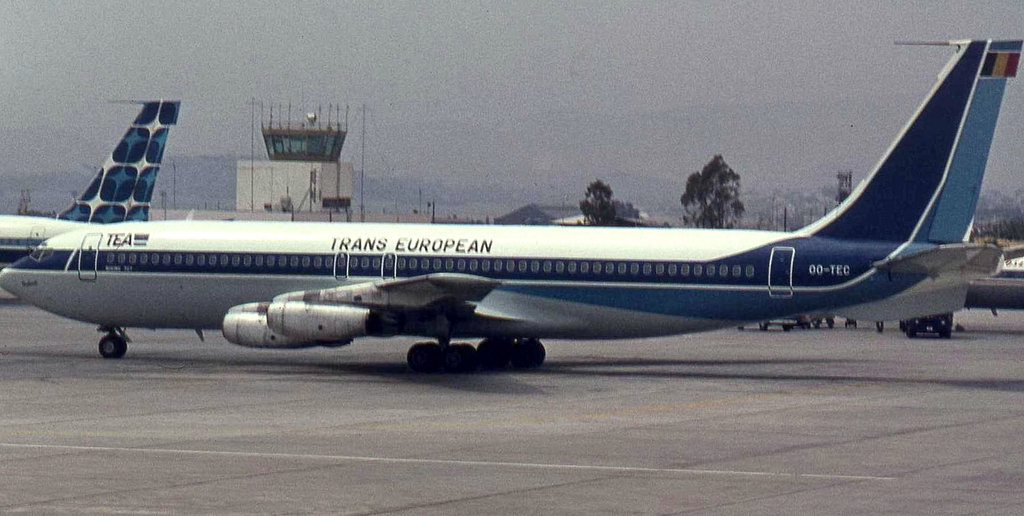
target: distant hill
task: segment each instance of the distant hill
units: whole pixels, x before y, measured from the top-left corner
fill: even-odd
[[[176,193],[178,208],[214,208],[233,209],[235,201],[235,158],[231,156],[166,156],[159,176],[153,202],[154,207],[161,207],[160,191],[166,192],[168,209],[172,207]],[[95,165],[81,163],[66,165],[63,169],[14,175],[2,178],[0,193],[0,213],[15,213],[21,190],[28,188],[31,192],[31,207],[35,210],[45,212],[61,211],[70,205],[71,199],[82,191],[94,177],[103,158],[99,158]]]
[[[166,191],[168,207],[172,207],[173,197],[176,190],[177,208],[227,209],[232,211],[235,207],[236,185],[236,160],[235,156],[211,155],[209,156],[173,156],[169,159],[165,158],[165,163],[158,181],[156,191]],[[160,202],[159,193],[154,193],[154,207]]]

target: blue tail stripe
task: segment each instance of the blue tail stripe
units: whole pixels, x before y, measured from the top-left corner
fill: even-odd
[[[939,243],[960,242],[965,237],[974,214],[994,133],[1007,79],[979,80],[943,190],[930,216],[931,220],[926,223],[916,240]]]
[[[891,241],[907,241],[922,218],[942,180],[965,109],[983,57],[986,41],[970,43],[944,80],[879,168],[869,184],[836,218],[815,233],[821,236],[848,239],[869,239]]]
[[[1006,41],[993,41],[990,46],[990,51],[1022,51],[1022,40],[1008,40]]]

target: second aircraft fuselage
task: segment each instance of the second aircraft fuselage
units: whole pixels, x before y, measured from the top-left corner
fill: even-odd
[[[14,215],[0,215],[0,269],[26,256],[47,238],[66,232],[86,227],[85,223],[45,217]]]

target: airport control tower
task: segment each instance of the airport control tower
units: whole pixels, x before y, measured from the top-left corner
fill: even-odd
[[[347,133],[347,121],[341,121],[341,110],[329,106],[327,119],[323,120],[320,112],[308,112],[301,122],[293,122],[287,118],[274,120],[273,111],[267,124],[260,120],[261,132],[269,161],[239,160],[237,164],[236,207],[237,211],[267,211],[301,213],[328,211],[348,212],[351,203],[354,171],[351,163],[341,163],[339,158]]]

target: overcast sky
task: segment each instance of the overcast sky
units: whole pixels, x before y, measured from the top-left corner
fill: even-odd
[[[852,168],[860,180],[922,98],[952,51],[944,48],[893,46],[893,40],[1024,36],[1024,2],[663,2],[505,2],[501,3],[288,1],[231,2],[0,2],[0,133],[9,144],[0,146],[0,178],[39,173],[67,162],[98,164],[124,129],[128,113],[106,102],[115,99],[182,98],[182,116],[169,144],[168,155],[250,154],[250,99],[293,104],[295,112],[331,102],[351,105],[351,132],[344,156],[359,163],[358,105],[369,106],[367,168],[393,174],[435,174],[452,179],[552,175],[563,169],[599,177],[604,162],[612,169],[630,168],[635,177],[666,177],[696,170],[719,151],[747,181],[796,185],[806,181],[834,182],[834,168]],[[1009,84],[985,187],[1017,190],[1024,162],[1024,84]],[[752,112],[764,122],[739,122],[750,130],[714,129],[716,115],[727,129]],[[601,134],[636,130],[624,136],[579,141],[572,133]],[[667,117],[709,127],[673,128],[671,123],[643,124]],[[736,136],[712,143],[681,135],[710,133]],[[807,164],[787,157],[812,147],[816,150]],[[506,147],[530,146],[513,155]]]

